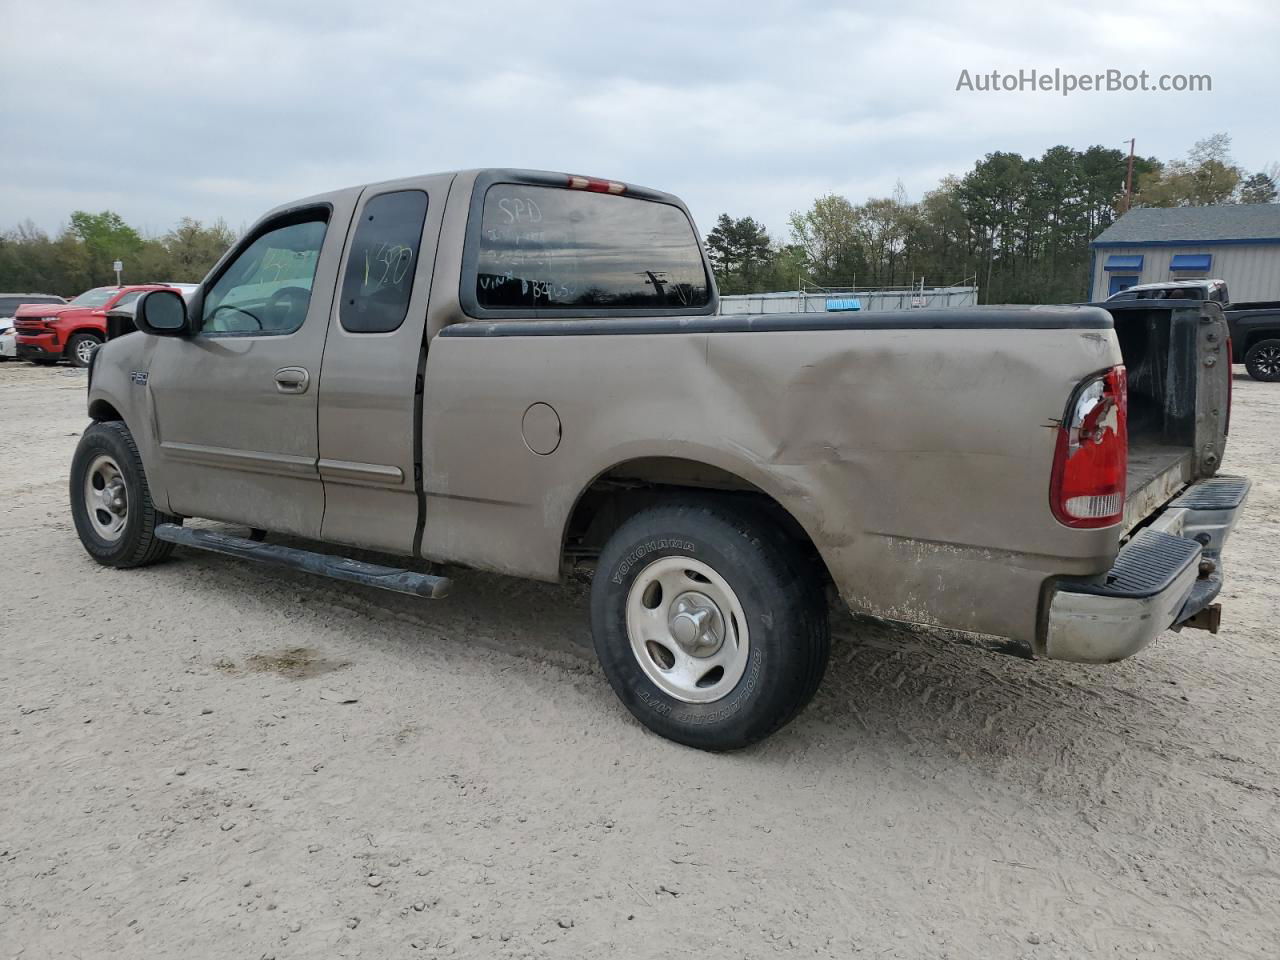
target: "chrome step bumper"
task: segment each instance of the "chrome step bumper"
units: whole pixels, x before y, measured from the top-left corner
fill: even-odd
[[[1049,597],[1043,640],[1044,655],[1051,659],[1098,663],[1118,661],[1143,649],[1162,631],[1187,625],[1217,629],[1217,607],[1204,617],[1222,587],[1222,550],[1247,496],[1251,482],[1244,478],[1223,476],[1196,483],[1167,505],[1151,524],[1129,539],[1107,574],[1088,580],[1058,580]]]

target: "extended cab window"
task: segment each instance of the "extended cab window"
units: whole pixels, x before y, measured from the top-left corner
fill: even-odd
[[[589,310],[702,307],[710,301],[709,285],[693,226],[682,210],[669,204],[630,197],[576,190],[515,184],[494,184],[485,195],[478,253],[476,295],[479,306],[490,309],[585,308]]]
[[[320,218],[279,227],[265,232],[243,249],[208,290],[203,305],[201,332],[281,335],[296,332],[306,318],[315,273],[326,230],[326,222]]]
[[[342,287],[340,321],[344,329],[351,332],[370,333],[390,332],[399,328],[405,318],[412,289],[428,201],[426,193],[418,190],[407,190],[383,194],[372,198],[366,204],[355,233]]]

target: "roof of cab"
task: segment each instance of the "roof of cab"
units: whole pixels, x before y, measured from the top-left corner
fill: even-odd
[[[408,179],[436,177],[462,178],[471,182],[484,181],[491,183],[511,180],[539,185],[584,189],[604,193],[621,193],[622,195],[662,201],[684,206],[682,201],[674,195],[649,187],[619,180],[553,171],[507,167],[488,167],[446,171],[438,171],[420,174],[409,174],[404,177],[353,185],[313,195],[284,203],[270,210],[266,216],[271,217],[296,209],[327,202],[333,197],[354,190],[363,191],[384,186],[398,184]],[[586,184],[616,184],[622,187],[622,191],[596,190]]]

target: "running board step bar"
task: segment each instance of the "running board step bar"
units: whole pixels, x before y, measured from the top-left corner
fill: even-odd
[[[284,567],[331,578],[427,599],[440,599],[448,597],[452,582],[447,578],[279,545],[230,536],[208,530],[187,528],[174,524],[160,524],[153,531],[158,539],[183,546]]]

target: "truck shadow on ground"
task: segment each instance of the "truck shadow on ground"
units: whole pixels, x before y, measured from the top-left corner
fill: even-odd
[[[983,770],[989,779],[1045,780],[1069,772],[1099,784],[1134,761],[1167,767],[1173,761],[1195,764],[1210,752],[1192,738],[1172,734],[1197,728],[1216,710],[1205,680],[1214,674],[1215,656],[1205,633],[1162,633],[1150,648],[1119,664],[1090,665],[1013,657],[984,648],[981,639],[954,632],[850,617],[845,611],[832,611],[833,645],[830,667],[812,705],[780,736],[793,738],[793,748],[803,742],[812,762],[840,764],[840,750],[883,752],[886,758],[912,757],[936,768],[968,767]],[[784,743],[765,743],[768,750],[786,749]]]
[[[1118,665],[1092,666],[1029,660],[993,652],[964,634],[853,617],[835,605],[830,610],[833,638],[831,661],[815,701],[789,726],[764,743],[734,756],[765,762],[794,762],[798,749],[818,764],[824,754],[836,761],[852,750],[910,751],[979,763],[1000,762],[1016,754],[1020,762],[1057,764],[1064,750],[1101,762],[1096,754],[1114,755],[1118,747],[1190,719],[1196,706],[1187,697],[1186,673],[1165,659],[1143,655]],[[441,644],[477,647],[590,675],[603,709],[617,717],[613,694],[596,664],[589,628],[588,583],[549,584],[460,569],[446,571],[455,580],[452,595],[441,602],[424,600],[226,559],[179,552],[187,561],[208,567],[203,583],[221,589],[243,589],[225,580],[265,576],[342,616],[352,636],[414,660]],[[307,546],[306,542],[272,537],[272,541]],[[400,630],[386,630],[386,620],[400,623]],[[1186,645],[1186,635],[1163,639]],[[359,558],[387,562],[387,558],[360,554]]]

